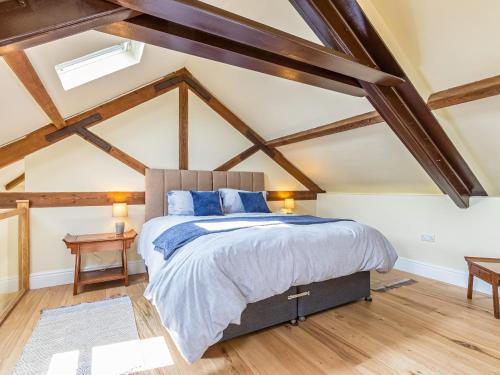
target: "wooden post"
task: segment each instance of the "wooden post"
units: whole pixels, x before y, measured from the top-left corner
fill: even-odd
[[[179,86],[179,169],[184,170],[188,170],[188,131],[189,133],[188,124],[188,87],[185,82],[181,82]]]
[[[23,213],[19,215],[18,226],[18,237],[19,259],[19,286],[20,290],[29,290],[30,264],[30,239],[29,210],[29,200],[16,200],[18,210],[19,209],[23,209]]]

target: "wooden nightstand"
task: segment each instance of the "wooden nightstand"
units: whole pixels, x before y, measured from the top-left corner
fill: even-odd
[[[134,241],[137,234],[134,230],[129,230],[122,235],[118,235],[112,233],[81,235],[73,235],[67,234],[63,240],[71,253],[76,255],[75,260],[74,285],[73,292],[75,296],[78,292],[78,286],[105,282],[115,280],[124,280],[125,286],[128,286],[128,276],[127,251]],[[122,266],[103,270],[81,272],[81,253],[100,252],[103,251],[122,251]]]

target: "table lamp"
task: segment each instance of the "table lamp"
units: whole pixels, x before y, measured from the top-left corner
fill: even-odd
[[[128,208],[127,203],[113,203],[112,210],[112,216],[115,218],[123,218],[128,216]],[[125,222],[121,221],[117,221],[115,224],[115,230],[117,235],[122,235],[124,232],[125,226]]]
[[[295,207],[295,203],[293,198],[288,198],[284,200],[284,207],[282,211],[285,213],[290,214],[292,213],[292,211]]]

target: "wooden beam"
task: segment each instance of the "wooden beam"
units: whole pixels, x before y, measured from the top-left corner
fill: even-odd
[[[490,97],[495,96],[500,94],[500,75],[499,75],[481,80],[434,93],[429,98],[428,104],[431,109],[438,109]]]
[[[274,76],[356,96],[364,96],[365,94],[356,80],[305,64],[293,64],[286,60],[268,54],[219,37],[181,26],[152,16],[144,15],[123,22],[119,22],[101,27],[96,30],[106,33],[143,42],[165,48],[209,59]]]
[[[287,198],[292,198],[296,200],[317,200],[317,195],[318,193],[310,191],[267,191],[267,201],[278,201],[283,200]]]
[[[114,3],[144,13],[202,32],[217,36],[261,51],[261,55],[268,54],[273,54],[284,59],[289,59],[294,63],[300,63],[314,66],[334,73],[380,85],[394,86],[404,82],[401,78],[381,71],[372,65],[365,65],[348,55],[295,36],[263,24],[197,0],[167,0],[157,1],[109,0]]]
[[[188,140],[189,127],[188,124],[188,115],[189,111],[188,102],[188,87],[186,83],[182,82],[179,86],[179,169],[184,170],[188,170],[189,157],[188,152],[189,147]]]
[[[301,171],[288,161],[281,152],[266,145],[264,139],[224,105],[216,98],[198,81],[186,70],[186,74],[190,79],[186,81],[194,93],[198,95],[204,102],[251,142],[256,146],[307,188],[312,191],[320,193],[325,192]],[[196,82],[196,86],[191,86],[189,82]],[[199,88],[203,88],[203,93],[198,92]]]
[[[17,208],[16,200],[29,200],[31,208],[66,207],[91,206],[108,206],[114,203],[126,203],[130,205],[145,205],[145,192],[35,192],[10,192],[6,193],[0,193],[0,209]]]
[[[25,175],[24,173],[22,174],[10,181],[5,185],[5,190],[7,191],[12,190],[12,189],[25,181]]]
[[[0,209],[8,209],[17,207],[16,201],[23,200],[28,200],[30,203],[30,208],[71,207],[94,206],[110,206],[114,203],[126,203],[129,205],[145,205],[145,192],[35,192],[9,192],[7,193],[0,193]],[[293,198],[297,200],[315,200],[317,196],[317,192],[303,191],[269,191],[267,199],[271,201],[278,201],[287,198]]]
[[[239,154],[232,158],[215,169],[213,170],[218,171],[227,171],[229,170],[244,160],[245,160],[260,150],[260,147],[256,145],[253,145]]]
[[[4,59],[21,82],[41,108],[47,115],[51,121],[57,128],[61,128],[65,126],[65,122],[45,88],[29,59],[23,50],[10,53],[4,56]]]
[[[367,18],[355,0],[332,0],[328,1],[312,0],[289,0],[320,39],[325,46],[338,50],[355,57],[364,62],[370,62],[384,70],[404,78],[406,82],[396,87],[383,87],[360,81],[360,85],[364,88],[371,103],[442,191],[446,194],[461,208],[468,208],[470,195],[486,195],[486,192],[437,121],[408,78]]]
[[[495,96],[500,94],[500,76],[495,76],[478,81],[458,86],[432,94],[427,103],[430,108],[434,110]],[[328,124],[295,133],[268,141],[266,144],[272,147],[278,147],[319,137],[372,125],[384,122],[384,120],[376,111],[372,111]]]
[[[356,129],[385,121],[381,118],[375,110],[364,114],[337,121],[332,123],[309,129],[271,140],[266,143],[269,147],[278,147],[294,143],[316,138],[341,132]]]
[[[147,85],[116,98],[99,106],[72,117],[66,120],[67,127],[58,130],[54,125],[48,125],[35,131],[20,139],[0,147],[0,168],[22,159],[26,156],[34,152],[44,148],[55,142],[74,134],[81,128],[88,128],[113,117],[167,92],[177,87],[182,78],[185,73],[185,69],[181,69]]]
[[[87,129],[83,128],[76,133],[80,136],[87,141],[116,159],[145,176],[146,166],[131,156],[117,148]]]
[[[137,15],[140,13],[100,0],[73,0],[69,1],[49,0],[23,0],[21,6],[4,9],[0,14],[0,55],[5,55],[17,50],[23,50],[41,44],[92,29],[109,23],[121,21]]]

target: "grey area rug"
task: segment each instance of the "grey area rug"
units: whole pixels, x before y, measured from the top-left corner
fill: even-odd
[[[47,374],[90,374],[102,371],[96,371],[96,358],[106,352],[116,344],[120,347],[121,343],[139,339],[131,301],[128,295],[100,301],[53,309],[43,311],[37,325],[28,341],[20,358],[12,374],[16,375]],[[132,373],[135,368],[128,368],[120,373]]]

